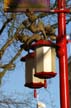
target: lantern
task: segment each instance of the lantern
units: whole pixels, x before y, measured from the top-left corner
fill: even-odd
[[[31,53],[21,58],[21,61],[25,61],[25,86],[31,88],[39,88],[44,87],[45,83],[45,80],[43,79],[38,78],[34,76],[35,72],[35,53]]]
[[[35,60],[36,66],[35,64],[36,68],[35,66],[36,70],[35,76],[41,78],[51,78],[55,76],[56,76],[56,71],[55,73],[56,69],[56,55],[55,44],[51,43],[51,41],[50,41],[41,40],[37,42],[32,45],[31,48],[34,49],[36,54],[35,58],[36,62]]]

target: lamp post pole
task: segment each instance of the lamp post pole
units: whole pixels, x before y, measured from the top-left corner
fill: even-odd
[[[63,12],[59,12],[58,15],[58,34],[57,41],[58,47],[57,54],[59,58],[59,67],[60,71],[59,69],[60,73],[60,102],[61,108],[69,108],[70,107],[69,102],[69,91],[68,76],[68,67],[67,52],[67,48],[66,33],[66,15],[65,14],[67,13]],[[66,9],[65,6],[66,2],[65,4],[65,0],[58,0],[58,10],[61,10],[59,11]]]

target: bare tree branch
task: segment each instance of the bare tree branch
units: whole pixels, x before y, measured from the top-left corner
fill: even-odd
[[[12,37],[9,39],[8,40],[4,46],[0,49],[0,59],[1,59],[7,47],[10,46],[17,37],[17,36],[22,29],[24,29],[24,25],[21,24],[16,31],[16,32],[13,37]]]
[[[4,69],[1,73],[0,71],[0,83],[1,85],[1,81],[4,76],[8,70],[11,70],[15,68],[15,65],[13,65],[13,62],[19,57],[21,53],[24,49],[25,48],[21,48],[18,52],[11,60],[7,65],[4,65]]]

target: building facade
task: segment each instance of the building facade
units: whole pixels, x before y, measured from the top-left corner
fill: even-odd
[[[69,77],[69,86],[70,98],[70,108],[71,108],[71,55],[68,60],[68,65]]]

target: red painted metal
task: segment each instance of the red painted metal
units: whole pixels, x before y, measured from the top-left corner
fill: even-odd
[[[69,104],[69,91],[68,76],[68,67],[67,52],[67,47],[66,43],[67,45],[66,36],[66,21],[65,17],[66,17],[64,12],[60,13],[58,13],[58,34],[57,43],[59,46],[58,51],[57,49],[57,54],[59,58],[59,62],[60,76],[60,102],[61,108],[69,108],[70,107]],[[58,0],[58,9],[60,10],[61,9],[65,9],[65,0]]]
[[[34,88],[36,89],[37,87],[37,89],[40,88],[44,87],[44,83],[38,82],[40,83],[36,82],[38,83],[30,82],[32,83],[26,83],[25,86],[31,88],[35,89]]]
[[[34,91],[34,98],[37,98],[37,92],[35,88]]]
[[[31,49],[34,50],[38,47],[45,46],[47,46],[55,48],[58,46],[55,44],[51,42],[53,41],[47,40],[49,41],[44,40],[40,40],[30,46]]]
[[[38,72],[40,73],[36,72],[35,71],[35,76],[39,78],[46,79],[55,77],[57,74],[56,72]]]
[[[22,57],[20,60],[23,62],[24,62],[28,59],[35,58],[35,56],[36,56],[34,52],[28,54],[27,55]]]
[[[40,83],[36,83],[30,82],[32,83],[26,83],[24,86],[34,89],[38,88],[36,89],[43,88],[41,87],[47,88],[47,82],[44,78],[44,83],[38,82]]]
[[[67,43],[71,43],[71,40],[67,40]]]
[[[47,80],[44,80],[44,87],[46,90],[47,86]]]
[[[70,9],[65,9],[61,8],[60,10],[58,9],[50,10],[51,13],[70,13],[71,11]]]

